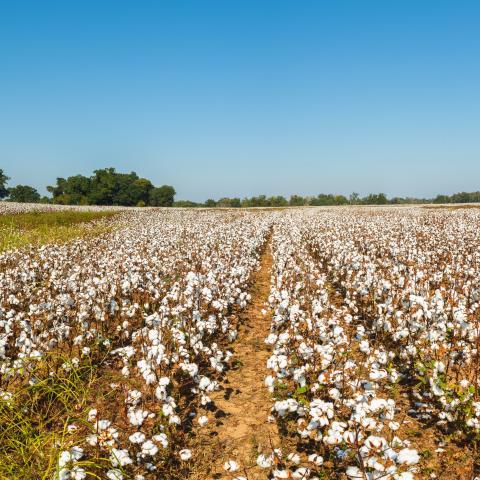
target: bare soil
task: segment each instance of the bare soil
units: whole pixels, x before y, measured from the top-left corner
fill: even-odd
[[[234,346],[233,367],[227,374],[223,382],[221,390],[210,395],[217,408],[215,426],[210,432],[210,439],[216,439],[215,457],[212,461],[209,478],[218,479],[232,478],[232,474],[225,472],[223,465],[226,460],[234,460],[241,466],[236,475],[245,475],[250,480],[267,479],[266,471],[256,466],[256,458],[261,453],[269,453],[280,444],[276,423],[267,422],[272,404],[270,394],[264,383],[264,377],[268,375],[266,363],[270,355],[269,348],[263,341],[269,332],[270,322],[268,313],[263,315],[261,310],[268,310],[266,303],[269,295],[272,260],[269,241],[262,255],[259,269],[253,274],[250,292],[252,300],[241,315],[239,334]]]

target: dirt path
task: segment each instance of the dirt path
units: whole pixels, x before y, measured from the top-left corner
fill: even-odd
[[[271,452],[272,446],[277,447],[279,443],[276,423],[269,423],[267,419],[272,405],[270,394],[264,384],[264,379],[267,374],[266,362],[270,355],[269,348],[263,341],[269,332],[270,323],[268,315],[261,315],[269,295],[272,260],[269,241],[262,256],[259,270],[253,274],[251,292],[252,300],[242,315],[242,323],[237,340],[234,345],[233,364],[237,366],[229,371],[223,385],[223,390],[216,392],[211,397],[220,413],[214,433],[217,437],[219,448],[217,457],[213,463],[214,467],[211,472],[211,478],[217,479],[232,478],[232,474],[226,474],[223,465],[226,460],[233,459],[243,468],[236,474],[245,475],[242,469],[246,466],[249,480],[267,479],[265,471],[255,465],[258,454]]]

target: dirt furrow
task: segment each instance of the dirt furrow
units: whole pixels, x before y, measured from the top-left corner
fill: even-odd
[[[241,466],[238,475],[246,475],[249,480],[267,479],[266,472],[256,465],[256,458],[261,453],[269,453],[280,444],[276,423],[267,422],[272,404],[270,395],[264,384],[264,379],[267,374],[266,362],[270,355],[268,346],[263,341],[268,334],[270,325],[268,314],[261,314],[267,308],[265,304],[269,296],[272,259],[269,241],[262,255],[259,269],[253,275],[250,293],[251,301],[243,313],[238,337],[234,345],[233,369],[229,371],[222,385],[223,389],[210,395],[217,409],[215,429],[210,433],[217,438],[218,449],[209,477],[215,479],[232,478],[232,474],[227,474],[223,467],[225,460],[234,460]]]

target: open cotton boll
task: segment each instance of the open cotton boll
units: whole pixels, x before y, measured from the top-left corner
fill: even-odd
[[[224,470],[231,472],[233,472],[237,471],[239,467],[237,462],[233,460],[228,460],[224,465]]]
[[[413,465],[419,462],[420,458],[419,454],[418,454],[417,450],[405,448],[399,451],[396,459],[397,463],[409,465]]]
[[[204,416],[200,416],[198,419],[198,422],[201,427],[205,426],[208,422],[208,417]]]
[[[181,460],[185,461],[189,460],[192,456],[191,450],[187,449],[182,449],[179,453]]]
[[[144,434],[141,432],[135,432],[135,433],[129,436],[129,438],[130,442],[136,444],[143,443],[145,440],[145,434]]]
[[[130,457],[127,449],[120,449],[112,448],[111,451],[110,460],[113,467],[121,466],[122,467],[133,463],[133,461]]]
[[[273,465],[274,461],[273,457],[272,456],[268,456],[264,454],[260,454],[257,458],[256,462],[259,467],[264,468],[269,468]]]
[[[148,440],[143,443],[141,448],[142,454],[149,456],[155,456],[158,451],[158,447],[150,440]]]
[[[301,468],[297,468],[292,474],[292,478],[297,479],[308,479],[310,476],[311,472],[309,468],[303,467],[299,467]]]
[[[107,478],[110,480],[124,480],[124,477],[121,471],[121,470],[114,468],[116,469],[110,469],[107,473]]]

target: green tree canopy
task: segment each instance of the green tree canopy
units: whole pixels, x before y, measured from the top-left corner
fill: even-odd
[[[151,206],[171,207],[174,201],[174,197],[176,193],[174,188],[172,186],[165,185],[158,187],[152,188],[149,193],[149,202]]]
[[[40,201],[40,195],[36,189],[30,186],[26,185],[18,185],[9,189],[9,200],[13,202],[26,203],[36,203]]]
[[[8,196],[9,192],[7,187],[6,186],[7,183],[10,178],[6,175],[2,169],[0,169],[0,199],[2,199]]]
[[[118,172],[113,168],[105,168],[94,171],[92,176],[75,175],[67,178],[57,177],[55,186],[48,186],[47,189],[52,195],[54,203],[63,204],[75,204],[118,205],[129,206],[153,204],[152,201],[171,206],[175,192],[172,187],[167,187],[172,190],[165,191],[165,186],[155,193],[151,194],[155,188],[151,181],[145,178],[139,178],[135,172],[125,173]]]

